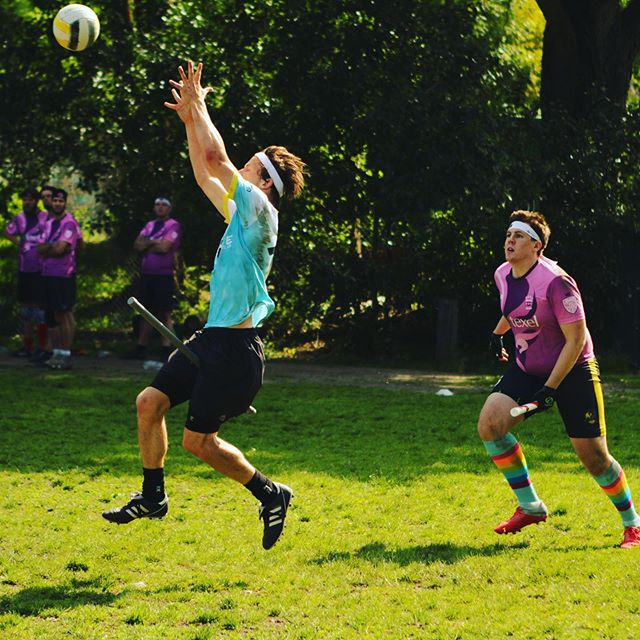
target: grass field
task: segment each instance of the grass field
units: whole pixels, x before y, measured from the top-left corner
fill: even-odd
[[[508,487],[490,463],[474,431],[483,393],[471,390],[447,397],[409,391],[298,383],[267,383],[256,400],[259,415],[230,422],[222,431],[263,472],[294,487],[295,495],[284,536],[272,551],[262,551],[256,502],[244,488],[219,476],[180,448],[183,408],[174,409],[168,418],[171,443],[167,467],[170,512],[164,520],[135,522],[128,526],[108,525],[99,514],[108,505],[123,503],[140,485],[133,402],[148,377],[145,373],[108,375],[51,372],[0,365],[0,638],[13,640],[54,639],[295,639],[430,638],[632,639],[640,636],[640,549],[622,551],[620,519],[601,490],[576,462],[555,411],[530,421],[520,436],[537,489],[551,510],[549,522],[510,537],[498,537],[491,529],[515,507]],[[608,397],[609,441],[640,502],[640,389],[636,378],[616,382]]]

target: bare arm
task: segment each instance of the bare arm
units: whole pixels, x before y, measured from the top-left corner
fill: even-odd
[[[39,245],[37,248],[38,253],[44,257],[51,257],[60,256],[65,254],[69,252],[70,248],[70,244],[64,241],[60,241],[53,243],[49,244],[47,243]]]
[[[155,240],[147,238],[143,236],[138,236],[135,241],[133,246],[135,251],[141,252],[148,251],[152,253],[157,253],[162,254],[166,253],[171,249],[172,243],[170,240]]]
[[[499,335],[503,335],[510,330],[510,326],[508,321],[505,316],[501,316],[501,317],[493,331],[494,334]]]
[[[170,81],[173,88],[172,93],[175,103],[165,102],[165,106],[177,112],[185,125],[191,163],[197,183],[221,214],[226,217],[224,206],[225,196],[237,171],[228,157],[223,139],[211,119],[206,106],[205,99],[211,88],[203,88],[200,82],[203,64],[199,63],[194,72],[193,63],[189,60],[186,75],[182,67],[179,67],[180,81]]]
[[[560,385],[566,376],[574,366],[584,346],[586,339],[586,322],[583,320],[572,323],[559,325],[565,337],[565,343],[559,355],[555,365],[545,384],[545,386],[555,389]]]

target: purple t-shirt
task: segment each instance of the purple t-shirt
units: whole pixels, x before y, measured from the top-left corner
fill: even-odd
[[[76,247],[78,240],[82,238],[82,232],[75,218],[70,213],[65,212],[63,216],[58,219],[52,216],[46,221],[41,239],[41,243],[46,243],[53,244],[62,241],[66,242],[70,247],[69,251],[59,256],[48,256],[43,258],[42,276],[70,277],[74,275],[76,268]]]
[[[37,247],[40,241],[48,215],[47,211],[38,211],[32,215],[28,215],[23,211],[10,221],[6,228],[7,233],[13,236],[20,235],[19,271],[27,273],[37,273],[42,271],[42,259],[37,251]]]
[[[509,323],[515,339],[517,365],[527,373],[544,378],[550,374],[565,343],[565,338],[560,326],[586,319],[580,293],[574,280],[553,261],[541,256],[538,261],[524,277],[516,278],[512,275],[511,266],[507,261],[496,270],[494,277],[499,293],[502,313]],[[592,338],[587,330],[585,345],[576,362],[578,364],[594,357]]]
[[[145,251],[142,257],[141,266],[141,273],[151,275],[172,275],[174,266],[175,255],[180,244],[181,230],[181,226],[179,222],[172,218],[168,218],[165,220],[155,219],[148,222],[140,231],[139,236],[153,240],[167,240],[171,242],[171,248],[165,253],[157,253],[149,251]]]

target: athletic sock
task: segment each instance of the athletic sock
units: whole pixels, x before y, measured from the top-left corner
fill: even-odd
[[[142,494],[144,498],[153,502],[157,503],[162,501],[165,495],[164,478],[164,468],[151,469],[143,468],[143,479]]]
[[[71,350],[59,349],[58,351],[60,355],[66,357],[70,357],[71,355]]]
[[[628,485],[624,471],[616,460],[612,458],[612,463],[609,469],[603,474],[599,476],[593,476],[596,481],[608,496],[620,514],[624,527],[640,526],[640,517],[634,507],[629,486]]]
[[[548,513],[546,507],[537,494],[530,479],[525,458],[520,445],[517,440],[510,432],[502,438],[490,441],[483,441],[486,450],[498,468],[502,472],[514,493],[522,510],[531,515],[539,515]]]
[[[272,481],[266,477],[260,472],[257,469],[250,481],[244,485],[254,496],[258,500],[263,504],[268,503],[277,492],[277,489]]]
[[[38,343],[40,350],[45,351],[46,347],[48,328],[46,323],[39,323],[37,326]]]

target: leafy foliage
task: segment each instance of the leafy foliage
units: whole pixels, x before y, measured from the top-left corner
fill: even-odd
[[[553,255],[574,272],[588,299],[593,326],[606,337],[606,309],[595,303],[619,299],[629,286],[609,276],[622,270],[616,244],[634,224],[638,167],[636,113],[631,108],[622,124],[603,106],[598,116],[580,124],[561,118],[538,120],[540,13],[531,0],[459,0],[427,2],[363,0],[272,0],[268,2],[99,0],[91,3],[103,25],[99,42],[81,55],[70,54],[54,43],[49,23],[59,5],[49,0],[23,0],[19,3],[0,2],[0,30],[4,65],[0,70],[0,148],[3,160],[0,182],[0,206],[25,185],[79,172],[79,187],[97,197],[87,224],[102,229],[125,254],[158,192],[170,194],[184,227],[185,315],[204,308],[203,287],[223,225],[192,179],[182,126],[162,102],[170,97],[166,81],[187,58],[205,61],[205,80],[215,88],[209,104],[233,161],[240,165],[261,146],[284,143],[307,160],[311,172],[305,197],[282,211],[280,240],[270,284],[279,309],[269,325],[270,338],[281,345],[318,337],[351,353],[430,356],[439,298],[453,298],[462,302],[461,333],[465,347],[473,347],[497,316],[491,274],[501,259],[503,224],[512,208],[541,207],[554,228]],[[594,262],[589,268],[580,257],[586,249]],[[425,336],[416,352],[416,334]]]

